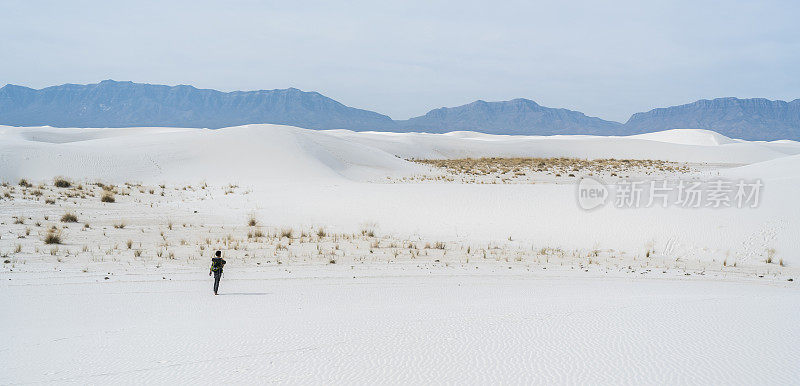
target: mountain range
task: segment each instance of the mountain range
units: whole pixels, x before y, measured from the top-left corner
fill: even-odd
[[[394,120],[383,114],[346,106],[319,93],[292,89],[223,92],[183,85],[168,86],[106,80],[99,83],[86,85],[68,84],[38,89],[9,85],[0,88],[0,124],[16,126],[93,127],[120,127],[153,126],[218,128],[256,123],[282,124],[314,129],[340,129],[406,132],[413,131],[439,133],[460,130],[468,130],[494,134],[550,135],[561,134],[628,135],[678,128],[709,129],[730,137],[751,140],[800,139],[800,99],[789,102],[760,99],[719,98],[637,113],[624,123],[605,120],[567,109],[545,107],[527,99],[494,102],[476,101],[462,106],[432,110],[424,115],[406,120]]]

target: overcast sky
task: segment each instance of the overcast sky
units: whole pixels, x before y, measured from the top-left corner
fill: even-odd
[[[433,108],[464,104],[476,100],[506,100],[524,96],[548,107],[564,107],[607,119],[624,121],[634,112],[721,96],[756,97],[790,100],[800,97],[800,1],[479,1],[365,1],[361,2],[257,1],[15,1],[1,0],[0,5],[0,84],[12,83],[37,88],[66,83],[94,83],[106,79],[165,84],[185,84],[228,91],[295,87],[308,91],[317,91],[350,106],[372,110],[402,119],[423,114]]]

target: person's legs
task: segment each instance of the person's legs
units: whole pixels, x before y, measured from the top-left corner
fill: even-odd
[[[215,271],[214,274],[214,293],[217,294],[221,277],[221,271]]]

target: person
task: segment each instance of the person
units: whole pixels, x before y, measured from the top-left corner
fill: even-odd
[[[212,262],[209,273],[209,276],[214,275],[214,284],[213,288],[214,292],[214,295],[218,295],[218,290],[221,277],[223,272],[223,268],[226,262],[221,256],[221,251],[217,250],[215,253],[215,257],[212,258]]]

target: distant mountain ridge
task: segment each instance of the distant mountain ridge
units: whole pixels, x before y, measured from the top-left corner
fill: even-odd
[[[535,135],[578,134],[601,135],[630,135],[679,128],[695,128],[712,130],[729,137],[751,140],[800,139],[800,98],[790,102],[761,99],[720,98],[636,113],[625,124],[587,116],[580,112],[566,109],[545,107],[527,99],[493,102],[479,100],[462,106],[437,108],[424,115],[406,120],[394,120],[383,114],[346,106],[321,94],[293,89],[224,92],[183,85],[168,86],[106,80],[99,83],[86,85],[68,84],[39,89],[10,85],[0,88],[0,124],[18,126],[48,125],[58,127],[119,127],[152,126],[218,128],[255,123],[268,123],[289,125],[313,129],[340,129],[406,132],[413,131],[440,133],[461,130],[477,131],[492,134]]]
[[[223,92],[186,86],[168,86],[106,80],[96,84],[83,85],[69,84],[36,90],[25,87],[10,85],[0,88],[0,124],[13,125],[47,125],[59,127],[118,127],[153,126],[218,128],[255,123],[269,123],[290,125],[314,129],[347,128],[357,130],[371,129],[385,125],[394,125],[390,117],[373,112],[349,107],[315,92],[305,92],[295,89]]]
[[[729,97],[710,100],[701,100],[688,104],[664,108],[659,108],[646,112],[633,114],[624,127],[632,132],[648,132],[679,128],[704,129],[713,130],[732,138],[751,140],[759,140],[800,139],[800,98],[790,102],[769,100],[761,98],[743,99]]]
[[[521,99],[501,102],[487,102],[480,100],[460,107],[434,109],[423,116],[396,122],[406,131],[423,131],[439,133],[460,130],[480,131],[493,134],[532,134],[541,135],[574,134],[618,135],[623,125],[619,123],[588,116],[576,111],[544,107],[531,100]]]

